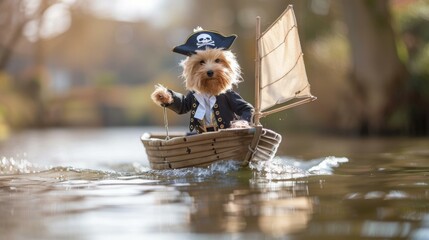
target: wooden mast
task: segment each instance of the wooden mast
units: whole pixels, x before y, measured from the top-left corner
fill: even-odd
[[[256,34],[255,55],[255,103],[254,124],[257,125],[261,125],[260,122],[261,114],[260,105],[260,71],[261,67],[260,50],[260,34],[261,36],[260,25],[261,19],[258,15],[256,18]]]

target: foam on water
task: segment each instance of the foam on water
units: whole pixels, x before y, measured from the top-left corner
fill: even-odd
[[[137,175],[142,178],[150,179],[204,179],[222,176],[239,171],[242,167],[240,163],[236,161],[223,161],[217,162],[206,167],[196,167],[179,169],[163,170],[152,170],[144,163],[137,162],[129,163],[124,163],[108,166],[109,170],[106,171],[105,165],[95,169],[82,169],[74,167],[59,166],[55,167],[42,166],[38,166],[23,158],[18,159],[2,157],[0,161],[0,174],[20,174],[42,172],[60,172],[64,173],[69,172],[77,175],[82,174],[82,177],[89,173],[98,172],[112,176],[115,175],[120,176],[133,175]],[[317,175],[331,175],[338,166],[342,163],[348,162],[348,159],[343,157],[333,157],[331,156],[307,161],[289,157],[276,157],[269,161],[250,162],[249,167],[255,174],[259,178],[263,178],[269,180],[275,180],[299,178]]]
[[[315,175],[331,175],[336,167],[339,167],[340,164],[348,162],[348,159],[344,157],[335,157],[331,156],[324,158],[320,159],[316,159],[317,164],[313,166],[309,169],[308,170],[309,173]]]
[[[8,158],[4,157],[2,157],[0,161],[0,174],[12,174],[29,173],[33,173],[41,170],[41,168],[40,167],[33,164],[27,160],[25,159],[15,159],[12,157]]]
[[[248,167],[260,177],[270,180],[274,180],[298,178],[309,176],[322,175],[330,175],[334,173],[335,168],[339,167],[341,163],[348,162],[348,159],[344,157],[335,157],[332,156],[328,157],[320,158],[308,161],[289,157],[276,157],[269,161],[250,162]],[[203,178],[220,176],[238,171],[242,168],[240,162],[234,161],[220,161],[203,168],[197,167],[179,169],[165,170],[152,170],[148,167],[135,163],[133,165],[134,170],[138,173],[169,179],[176,178]]]
[[[139,166],[135,163],[133,164],[135,169],[138,174],[143,174],[148,175],[159,178],[171,179],[184,178],[205,178],[219,176],[229,173],[237,171],[241,168],[240,162],[230,160],[228,161],[222,161],[214,163],[206,167],[194,167],[178,169],[160,170],[153,170],[148,167],[144,166]]]
[[[320,175],[329,175],[333,174],[335,168],[339,167],[340,163],[348,162],[348,159],[344,157],[336,157],[330,156],[328,157],[320,158],[308,161],[287,157],[276,157],[270,161],[266,161],[252,162],[249,164],[250,168],[257,171],[259,175],[268,179],[275,180],[297,178],[309,176]]]

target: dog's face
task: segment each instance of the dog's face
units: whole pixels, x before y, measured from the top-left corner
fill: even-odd
[[[182,76],[184,77],[187,89],[193,91],[214,95],[218,95],[232,88],[232,85],[239,83],[241,78],[241,71],[236,59],[232,52],[219,49],[205,49],[207,50],[200,51],[186,58],[181,64],[183,68],[183,72]]]

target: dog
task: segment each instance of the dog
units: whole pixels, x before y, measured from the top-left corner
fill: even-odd
[[[217,32],[198,29],[189,37],[185,43],[174,48],[173,51],[187,56],[179,65],[183,68],[182,77],[184,80],[186,88],[189,92],[185,95],[168,89],[161,85],[156,85],[155,90],[151,95],[152,100],[157,104],[168,108],[179,114],[183,114],[191,111],[189,130],[192,132],[201,133],[219,130],[229,128],[242,128],[249,127],[254,110],[253,106],[247,102],[237,93],[233,90],[233,86],[237,86],[242,80],[241,75],[241,69],[234,54],[229,49],[236,37],[235,35],[225,36]]]

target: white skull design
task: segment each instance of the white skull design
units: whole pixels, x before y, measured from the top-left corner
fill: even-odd
[[[204,33],[197,36],[197,46],[198,48],[209,45],[211,46],[215,46],[215,42],[213,41],[211,36],[208,34]]]

